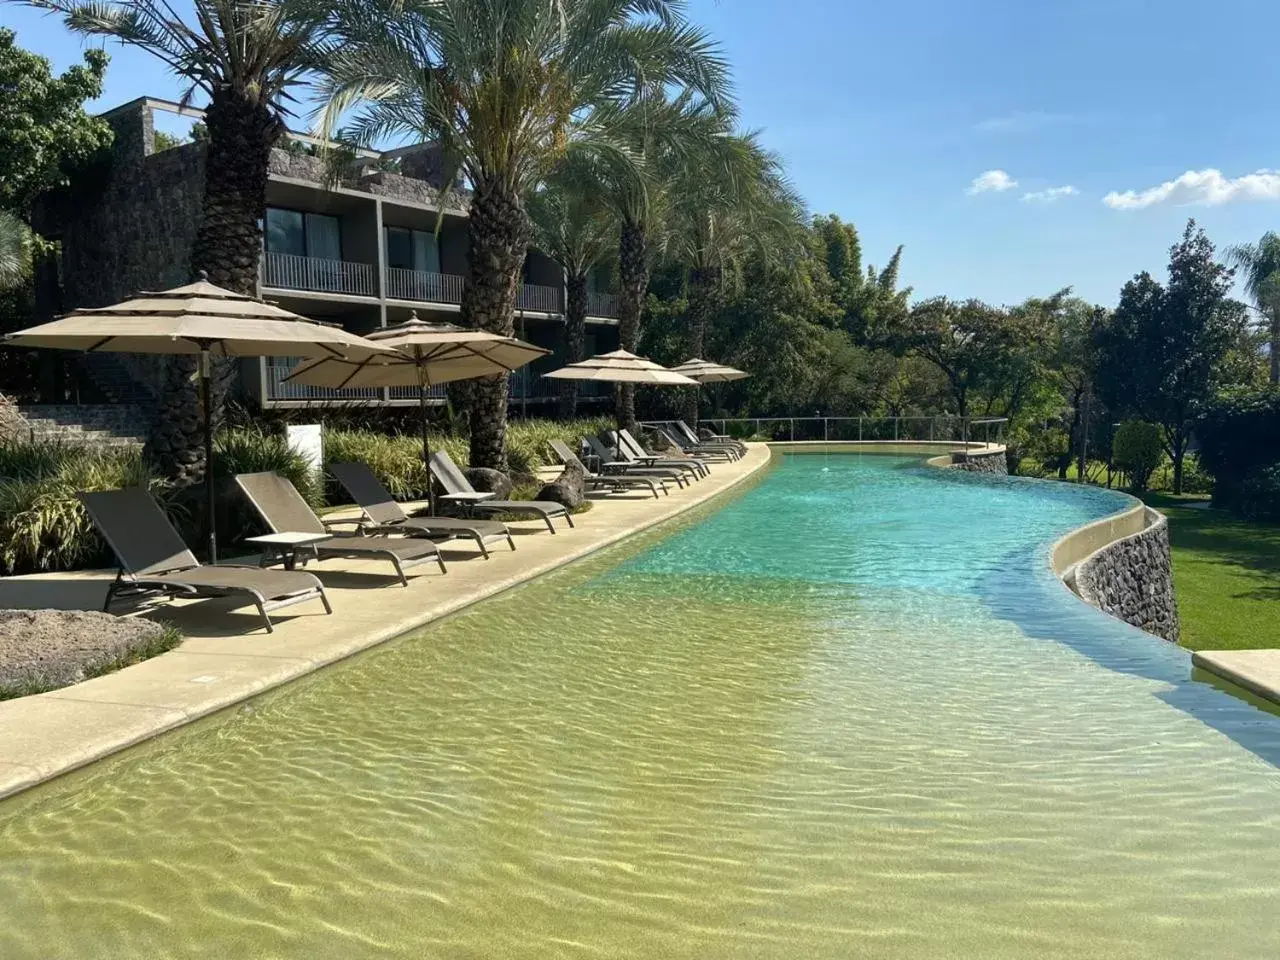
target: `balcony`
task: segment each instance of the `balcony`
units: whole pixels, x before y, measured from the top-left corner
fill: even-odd
[[[618,294],[612,293],[588,292],[587,316],[614,318],[618,318],[620,314],[620,298]]]
[[[400,268],[388,267],[386,271],[386,297],[392,299],[426,302],[461,304],[464,280],[461,276]]]
[[[298,360],[294,358],[265,358],[266,378],[266,401],[290,404],[344,405],[350,404],[406,406],[419,403],[418,387],[342,389],[309,386],[284,380]],[[509,400],[549,401],[559,397],[560,382],[546,379],[539,374],[525,370],[518,370],[509,377]],[[611,384],[583,382],[579,384],[579,399],[603,398],[612,396]],[[428,396],[433,401],[443,401],[446,397],[446,385],[437,385],[429,389]]]
[[[516,308],[524,310],[528,310],[552,314],[559,314],[563,312],[561,302],[561,288],[557,287],[528,284],[522,284],[517,294]]]
[[[264,287],[293,290],[349,294],[374,297],[378,296],[376,269],[372,264],[307,257],[290,254],[265,252],[261,266],[261,282]]]

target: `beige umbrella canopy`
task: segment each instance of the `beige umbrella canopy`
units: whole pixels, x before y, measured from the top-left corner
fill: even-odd
[[[301,362],[285,379],[303,384],[341,389],[377,387],[418,386],[424,464],[430,460],[429,427],[426,405],[428,391],[431,386],[466,379],[508,373],[552,352],[518,339],[444,323],[430,323],[419,320],[414,312],[408,321],[370,333],[367,338],[381,346],[393,348],[394,353],[355,359],[328,357]]]
[[[612,352],[595,356],[544,375],[548,378],[569,380],[642,384],[665,386],[698,386],[697,381],[649,360],[620,349]],[[619,420],[618,455],[620,456],[620,432],[622,425]]]
[[[743,379],[749,376],[746,372],[729,366],[695,358],[670,369],[700,383],[725,382]]]
[[[3,345],[70,350],[200,356],[199,372],[205,427],[205,452],[210,561],[217,560],[214,485],[211,474],[213,436],[210,357],[274,356],[344,356],[360,359],[394,352],[336,327],[318,324],[268,303],[215,286],[203,279],[163,292],[147,293],[113,306],[77,310],[57,320],[6,335]]]

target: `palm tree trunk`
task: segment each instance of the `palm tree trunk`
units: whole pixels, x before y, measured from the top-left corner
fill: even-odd
[[[566,279],[565,360],[568,365],[585,359],[585,329],[587,310],[587,273],[569,274]],[[559,414],[562,419],[572,419],[576,414],[579,386],[577,381],[566,380],[561,382]]]
[[[260,223],[265,215],[269,152],[284,128],[271,109],[226,90],[214,94],[206,113],[209,140],[205,161],[205,177],[202,216],[189,263],[193,278],[204,272],[210,282],[242,294],[255,295],[261,248]],[[203,481],[206,467],[203,445],[205,427],[200,409],[196,356],[167,358],[154,421],[148,437],[148,454],[160,471],[181,489]],[[235,361],[214,361],[212,407],[216,423],[235,370]]]
[[[461,303],[461,317],[467,326],[505,336],[514,336],[514,307],[529,238],[529,227],[519,194],[500,182],[482,180],[474,183],[468,224],[470,241],[468,276]],[[500,375],[475,379],[470,408],[470,466],[506,470],[505,434],[507,413],[508,376]]]
[[[641,316],[649,278],[647,238],[643,227],[631,220],[622,224],[619,253],[620,293],[619,322],[619,335],[621,348],[633,353],[637,352],[641,326]],[[635,384],[622,384],[619,393],[618,420],[631,432],[637,429],[635,406]]]
[[[714,311],[718,282],[717,271],[707,268],[695,268],[691,271],[689,283],[688,334],[689,359],[698,358],[705,359],[705,340]],[[700,388],[683,388],[681,401],[682,417],[691,427],[698,423]]]
[[[1280,384],[1280,306],[1271,311],[1269,338],[1270,366],[1270,374],[1269,378],[1272,385]]]

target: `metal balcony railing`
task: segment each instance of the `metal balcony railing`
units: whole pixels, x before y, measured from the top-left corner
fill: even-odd
[[[618,294],[611,293],[588,292],[588,316],[616,318],[620,315],[620,299]]]
[[[523,284],[517,294],[517,308],[522,309],[554,314],[562,313],[561,289],[558,287]]]
[[[333,388],[309,386],[294,382],[288,382],[284,379],[298,362],[298,358],[265,357],[266,369],[266,395],[268,400],[308,402],[313,401],[326,401],[335,403],[380,401],[384,392],[377,388],[367,388],[338,390]]]
[[[456,304],[461,304],[464,281],[462,276],[401,268],[389,267],[386,271],[386,296],[391,299]]]
[[[261,281],[263,286],[282,289],[340,293],[370,296],[378,296],[376,269],[372,264],[307,257],[289,254],[265,252],[261,266]]]
[[[369,405],[397,404],[404,405],[419,402],[419,392],[416,386],[381,388],[338,389],[308,386],[284,379],[299,360],[295,358],[265,358],[266,372],[266,400],[289,403],[313,403],[321,405],[340,405],[345,403]],[[527,400],[550,400],[559,397],[559,381],[547,380],[539,374],[520,369],[509,376],[509,399],[514,401]],[[611,384],[584,382],[579,384],[579,399],[588,399],[612,396]],[[428,392],[428,399],[436,402],[446,400],[447,388],[444,384],[431,387]]]

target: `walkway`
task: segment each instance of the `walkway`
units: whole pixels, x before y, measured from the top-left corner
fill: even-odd
[[[766,466],[770,458],[768,447],[754,444],[739,463],[713,465],[710,478],[655,501],[649,494],[595,495],[592,510],[575,517],[576,528],[551,535],[540,522],[513,523],[518,550],[497,549],[486,562],[473,547],[449,545],[443,550],[450,572],[442,576],[435,567],[411,578],[407,589],[386,576],[387,564],[334,560],[308,565],[324,579],[335,613],[327,617],[317,602],[282,611],[275,633],[268,635],[258,628],[256,612],[230,611],[226,600],[176,602],[159,607],[150,615],[173,622],[187,637],[179,648],[118,672],[49,693],[0,702],[0,797],[12,794],[247,699],[447,615],[684,512],[737,485]],[[0,582],[0,606],[92,607],[102,596],[110,575],[97,572],[12,578]]]

